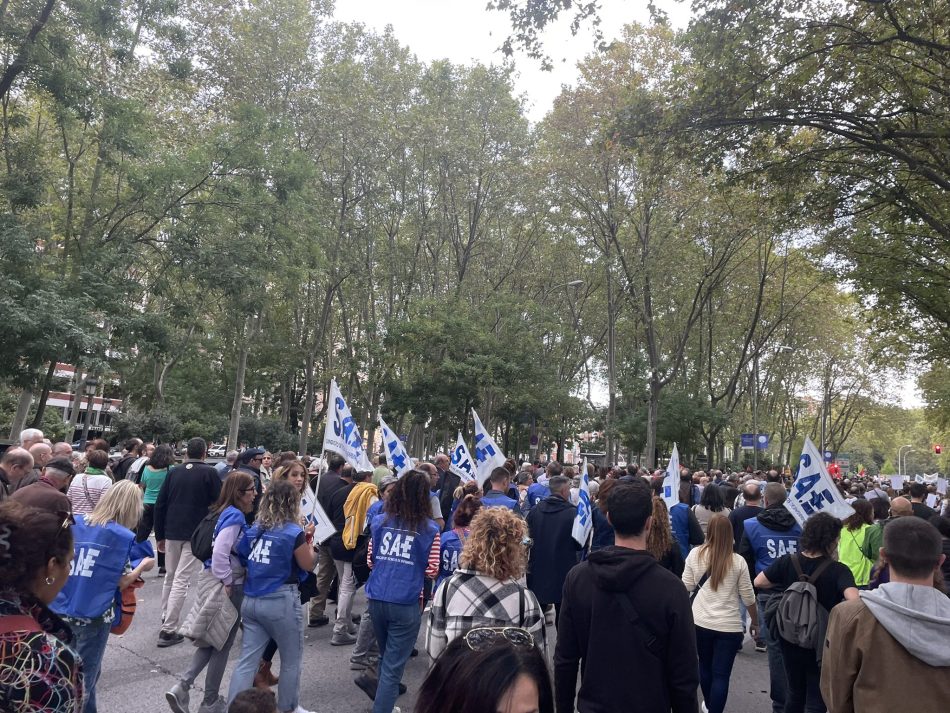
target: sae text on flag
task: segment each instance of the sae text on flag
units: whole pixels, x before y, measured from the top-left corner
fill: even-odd
[[[809,517],[820,512],[824,512],[842,520],[856,512],[841,496],[826,468],[820,453],[810,439],[806,437],[800,460],[798,473],[785,504],[786,508],[802,526]]]
[[[578,503],[576,507],[577,511],[575,517],[572,530],[572,535],[575,541],[582,547],[586,545],[593,528],[591,504],[588,477],[587,459],[585,458],[583,465],[583,471],[578,492]]]
[[[680,474],[679,457],[677,445],[674,443],[670,461],[667,467],[663,482],[662,497],[668,509],[679,503],[679,492]]]
[[[451,464],[450,471],[460,477],[462,483],[468,482],[474,479],[476,474],[476,469],[474,461],[465,443],[461,432],[459,430],[458,435],[457,443],[450,455]]]
[[[368,458],[363,447],[362,435],[350,412],[335,381],[331,380],[326,428],[323,444],[323,450],[339,453],[357,472],[372,471],[373,467]]]
[[[388,465],[392,468],[396,470],[396,477],[399,478],[406,472],[412,468],[412,462],[404,445],[397,435],[390,429],[383,419],[379,414],[379,423]]]
[[[476,478],[479,485],[483,486],[493,470],[504,465],[505,457],[501,450],[489,433],[485,429],[477,414],[473,409],[475,439],[474,444],[474,453],[476,468]]]

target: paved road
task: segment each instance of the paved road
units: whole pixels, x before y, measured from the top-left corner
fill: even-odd
[[[124,636],[110,636],[98,690],[98,704],[101,713],[157,713],[168,711],[163,694],[176,681],[175,674],[185,669],[194,648],[187,642],[168,648],[157,648],[156,643],[160,622],[161,579],[155,572],[145,575],[146,585],[139,590],[139,604],[133,624]],[[363,713],[371,710],[371,702],[353,683],[354,674],[349,667],[350,647],[330,647],[331,626],[305,630],[304,662],[300,700],[302,706],[317,713]],[[765,654],[756,654],[748,638],[734,668],[727,711],[731,713],[762,713],[770,708],[767,693],[767,666]],[[410,691],[397,703],[405,713],[412,710],[414,695],[425,675],[430,662],[422,649],[422,635],[420,631],[420,657],[409,660],[404,679]],[[223,684],[225,694],[240,642],[238,637]],[[192,711],[196,711],[201,697],[197,690],[203,682],[203,673],[192,692]],[[354,613],[366,609],[362,589],[357,596]]]

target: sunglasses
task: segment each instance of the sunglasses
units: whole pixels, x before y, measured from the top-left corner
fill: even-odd
[[[465,642],[472,651],[480,652],[503,640],[518,648],[530,648],[534,646],[534,640],[530,632],[522,628],[514,627],[478,627],[469,630],[464,637]]]

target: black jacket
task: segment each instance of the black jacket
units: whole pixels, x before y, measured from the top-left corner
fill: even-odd
[[[189,540],[198,524],[208,513],[209,509],[216,501],[220,493],[222,483],[216,471],[211,465],[198,461],[188,461],[171,469],[159,492],[154,511],[156,540]]]
[[[732,511],[728,517],[733,529],[734,539],[734,551],[738,552],[744,531],[743,523],[748,519],[752,518],[763,512],[763,508],[758,505],[744,505]]]
[[[576,506],[557,495],[552,495],[538,503],[528,514],[526,518],[533,544],[529,557],[527,584],[542,604],[559,603],[566,575],[577,563],[577,551],[581,548],[572,536],[573,523],[576,513]]]
[[[438,484],[439,498],[442,515],[445,522],[444,532],[449,529],[449,517],[452,511],[452,507],[454,500],[454,493],[461,481],[460,477],[450,471],[439,471],[439,480]]]
[[[615,546],[592,552],[589,558],[570,571],[565,582],[554,660],[554,674],[556,709],[558,713],[573,713],[578,667],[580,662],[582,681],[577,697],[577,709],[582,713],[615,713],[634,710],[641,713],[697,713],[698,663],[694,626],[688,594],[680,579],[659,565],[648,552]],[[632,612],[637,616],[637,624],[631,619]]]
[[[128,471],[131,466],[139,457],[128,453],[115,463],[111,468],[113,479],[117,482],[126,478]]]

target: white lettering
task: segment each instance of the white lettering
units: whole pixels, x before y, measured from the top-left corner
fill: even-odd
[[[404,559],[408,560],[411,559],[411,550],[414,540],[414,536],[410,535],[406,535],[403,540],[401,547],[401,551],[400,556]]]
[[[389,555],[390,545],[393,539],[393,533],[389,531],[385,531],[381,539],[380,549],[379,554],[384,555]]]
[[[71,563],[70,571],[70,575],[90,578],[98,556],[101,554],[101,550],[93,548],[80,548],[78,553]]]
[[[271,545],[271,540],[258,539],[249,557],[250,560],[263,564],[270,564],[269,552]]]
[[[797,542],[793,540],[788,541],[781,539],[767,539],[766,544],[769,557],[774,560],[787,554],[793,554],[797,553]]]

